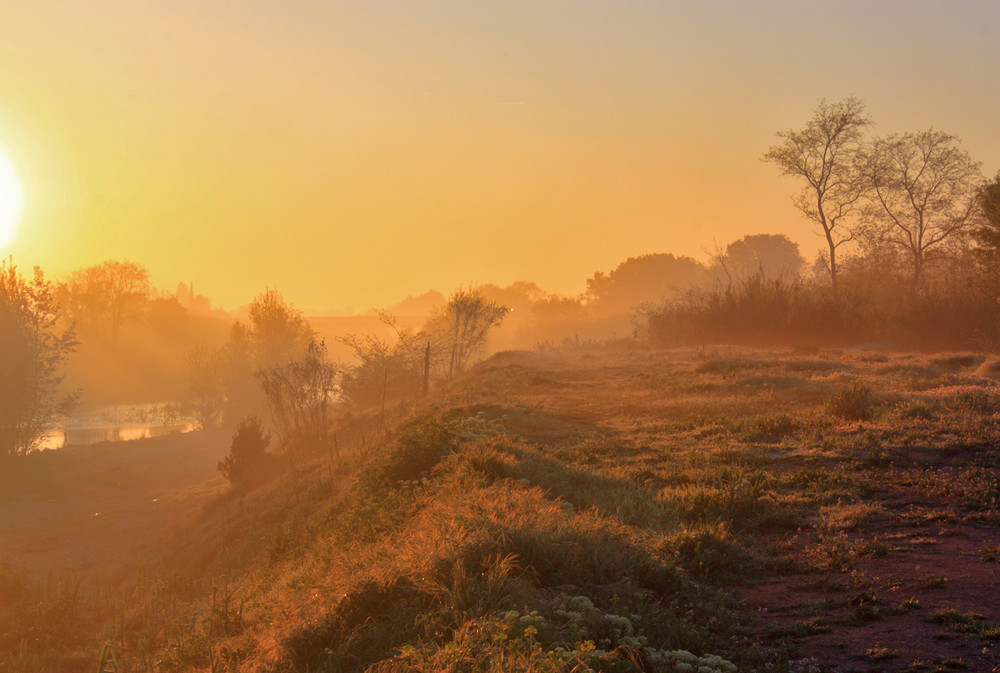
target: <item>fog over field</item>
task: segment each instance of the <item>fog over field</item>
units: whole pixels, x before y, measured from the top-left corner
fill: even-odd
[[[592,1],[164,2],[33,0],[0,4],[0,673],[289,673],[919,673],[1000,670],[1000,96],[1000,4],[989,2]]]

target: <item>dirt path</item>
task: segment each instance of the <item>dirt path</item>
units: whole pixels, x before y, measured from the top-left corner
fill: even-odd
[[[0,558],[7,558],[37,576],[67,572],[107,572],[133,561],[147,543],[196,513],[208,495],[226,487],[215,466],[228,450],[229,432],[194,433],[41,452],[28,457],[15,483],[0,486],[6,492],[0,493]]]
[[[993,638],[984,638],[961,624],[946,624],[936,617],[944,610],[953,610],[963,616],[978,615],[990,626],[1000,621],[1000,565],[983,559],[981,550],[1000,544],[1000,533],[995,528],[961,525],[937,530],[915,530],[897,538],[893,548],[883,556],[858,559],[852,572],[798,574],[775,578],[742,591],[748,608],[756,614],[770,639],[794,644],[803,658],[843,662],[837,670],[864,672],[903,672],[961,670],[1000,671],[1000,653]]]

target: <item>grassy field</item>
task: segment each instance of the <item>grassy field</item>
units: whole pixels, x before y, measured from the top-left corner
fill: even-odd
[[[203,483],[195,470],[171,486],[185,504],[132,546],[141,557],[113,558],[77,569],[4,539],[0,563],[0,671],[94,671],[102,644],[113,644],[121,671],[726,671],[992,671],[1000,664],[1000,454],[1000,359],[974,354],[919,355],[807,348],[779,351],[716,350],[657,351],[610,349],[500,353],[428,400],[378,418],[358,414],[341,420],[336,441],[324,455],[285,455],[270,482],[246,494]],[[37,478],[0,502],[3,518],[37,500],[67,498],[58,488],[35,493]],[[227,436],[210,440],[212,461],[225,452]],[[138,470],[123,449],[122,465]]]

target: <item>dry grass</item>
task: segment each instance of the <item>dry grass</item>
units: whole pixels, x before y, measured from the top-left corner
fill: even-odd
[[[933,357],[803,349],[779,352],[613,350],[499,354],[423,405],[399,409],[384,434],[373,420],[357,417],[341,428],[342,454],[298,458],[269,484],[249,493],[206,496],[198,518],[155,546],[147,562],[113,581],[80,574],[48,578],[28,577],[13,560],[0,564],[0,669],[14,671],[89,671],[104,641],[114,644],[123,671],[483,671],[660,670],[797,670],[813,665],[773,634],[800,640],[905,614],[877,595],[880,583],[870,579],[828,605],[843,612],[837,619],[813,615],[780,627],[762,627],[734,597],[736,591],[790,573],[813,574],[831,590],[870,560],[904,552],[906,531],[937,519],[994,532],[1000,506],[999,459],[987,448],[1000,431],[997,383],[981,355]],[[910,656],[897,646],[856,649],[888,667]],[[997,540],[977,546],[988,561]],[[987,621],[974,621],[978,639],[989,631]],[[951,580],[926,596],[951,590]]]

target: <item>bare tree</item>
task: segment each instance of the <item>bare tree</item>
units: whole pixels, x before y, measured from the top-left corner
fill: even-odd
[[[897,134],[875,140],[868,155],[865,168],[870,190],[871,205],[866,210],[866,218],[881,239],[903,250],[911,260],[911,290],[916,291],[919,287],[928,262],[945,254],[948,243],[957,243],[970,232],[980,211],[979,191],[983,181],[979,163],[973,160],[966,151],[959,148],[959,140],[953,135],[931,129],[926,131]]]
[[[387,311],[376,311],[380,321],[395,332],[396,340],[392,343],[376,335],[347,335],[337,340],[353,349],[359,364],[346,370],[342,378],[342,392],[348,400],[360,406],[371,406],[401,397],[417,395],[421,390],[425,341],[411,329],[400,325],[395,316]]]
[[[258,370],[256,374],[266,397],[275,427],[284,442],[295,442],[299,448],[321,448],[327,445],[333,408],[338,392],[338,368],[328,360],[325,342],[310,341],[305,354],[300,359]]]
[[[791,175],[802,179],[806,183],[794,198],[794,204],[806,218],[818,224],[827,243],[828,252],[825,260],[830,276],[834,301],[838,299],[838,278],[837,249],[854,238],[855,231],[846,224],[857,211],[865,191],[864,175],[859,166],[859,154],[863,141],[863,130],[872,123],[861,99],[851,96],[841,101],[829,104],[824,100],[820,101],[812,118],[801,131],[778,132],[777,136],[783,139],[782,143],[771,147],[761,160],[777,164],[783,175]]]
[[[481,292],[474,289],[459,289],[453,293],[443,310],[428,322],[423,330],[433,342],[435,352],[445,352],[447,357],[446,376],[450,378],[464,370],[473,356],[483,348],[489,331],[503,322],[509,312],[507,307],[486,299]]]

